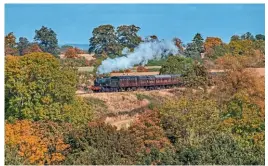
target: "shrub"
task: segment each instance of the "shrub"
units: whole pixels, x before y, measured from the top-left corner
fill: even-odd
[[[68,58],[77,58],[78,56],[76,50],[73,48],[68,48],[66,52],[65,53],[65,57]]]

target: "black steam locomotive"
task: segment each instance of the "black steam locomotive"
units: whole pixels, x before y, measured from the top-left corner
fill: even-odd
[[[151,90],[156,89],[169,88],[175,86],[182,86],[182,82],[181,75],[178,74],[174,75],[157,75],[137,76],[116,76],[110,77],[98,78],[94,81],[94,85],[89,88],[94,92],[109,92],[128,91],[133,91],[138,89],[142,89]]]

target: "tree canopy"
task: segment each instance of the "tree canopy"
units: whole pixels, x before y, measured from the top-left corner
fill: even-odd
[[[76,73],[72,69],[64,68],[66,69],[61,68],[58,60],[51,55],[47,53],[33,53],[20,57],[8,56],[6,57],[5,74],[5,93],[6,115],[6,119],[32,119],[36,120],[41,119],[52,119],[56,118],[57,114],[61,114],[59,109],[61,105],[70,103],[73,99],[75,91],[76,83]]]
[[[53,55],[58,55],[59,53],[59,49],[57,35],[52,29],[44,26],[42,26],[39,30],[35,30],[35,35],[34,39],[37,43],[38,41],[39,47],[43,50],[41,51],[49,53]]]

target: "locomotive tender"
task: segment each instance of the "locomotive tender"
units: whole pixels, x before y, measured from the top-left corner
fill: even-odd
[[[181,75],[177,74],[173,74],[175,75],[157,75],[137,76],[116,76],[110,77],[98,78],[94,81],[94,85],[89,88],[94,92],[109,92],[128,91],[133,91],[139,89],[153,90],[154,89],[169,88],[175,86],[181,86],[182,82]]]

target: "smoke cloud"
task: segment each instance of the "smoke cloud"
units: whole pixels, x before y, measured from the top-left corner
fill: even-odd
[[[134,65],[139,64],[140,64],[144,65],[148,63],[148,60],[157,59],[159,59],[167,56],[171,54],[176,54],[178,53],[178,49],[172,41],[160,41],[162,42],[156,41],[151,41],[153,42],[148,42],[139,44],[134,50],[134,52],[129,53],[125,56],[119,57],[114,59],[108,58],[106,60],[102,61],[102,63],[98,68],[97,73],[100,74],[109,73],[113,71],[117,71],[122,69],[126,69],[134,67]],[[125,50],[124,48],[124,52],[128,52]]]

